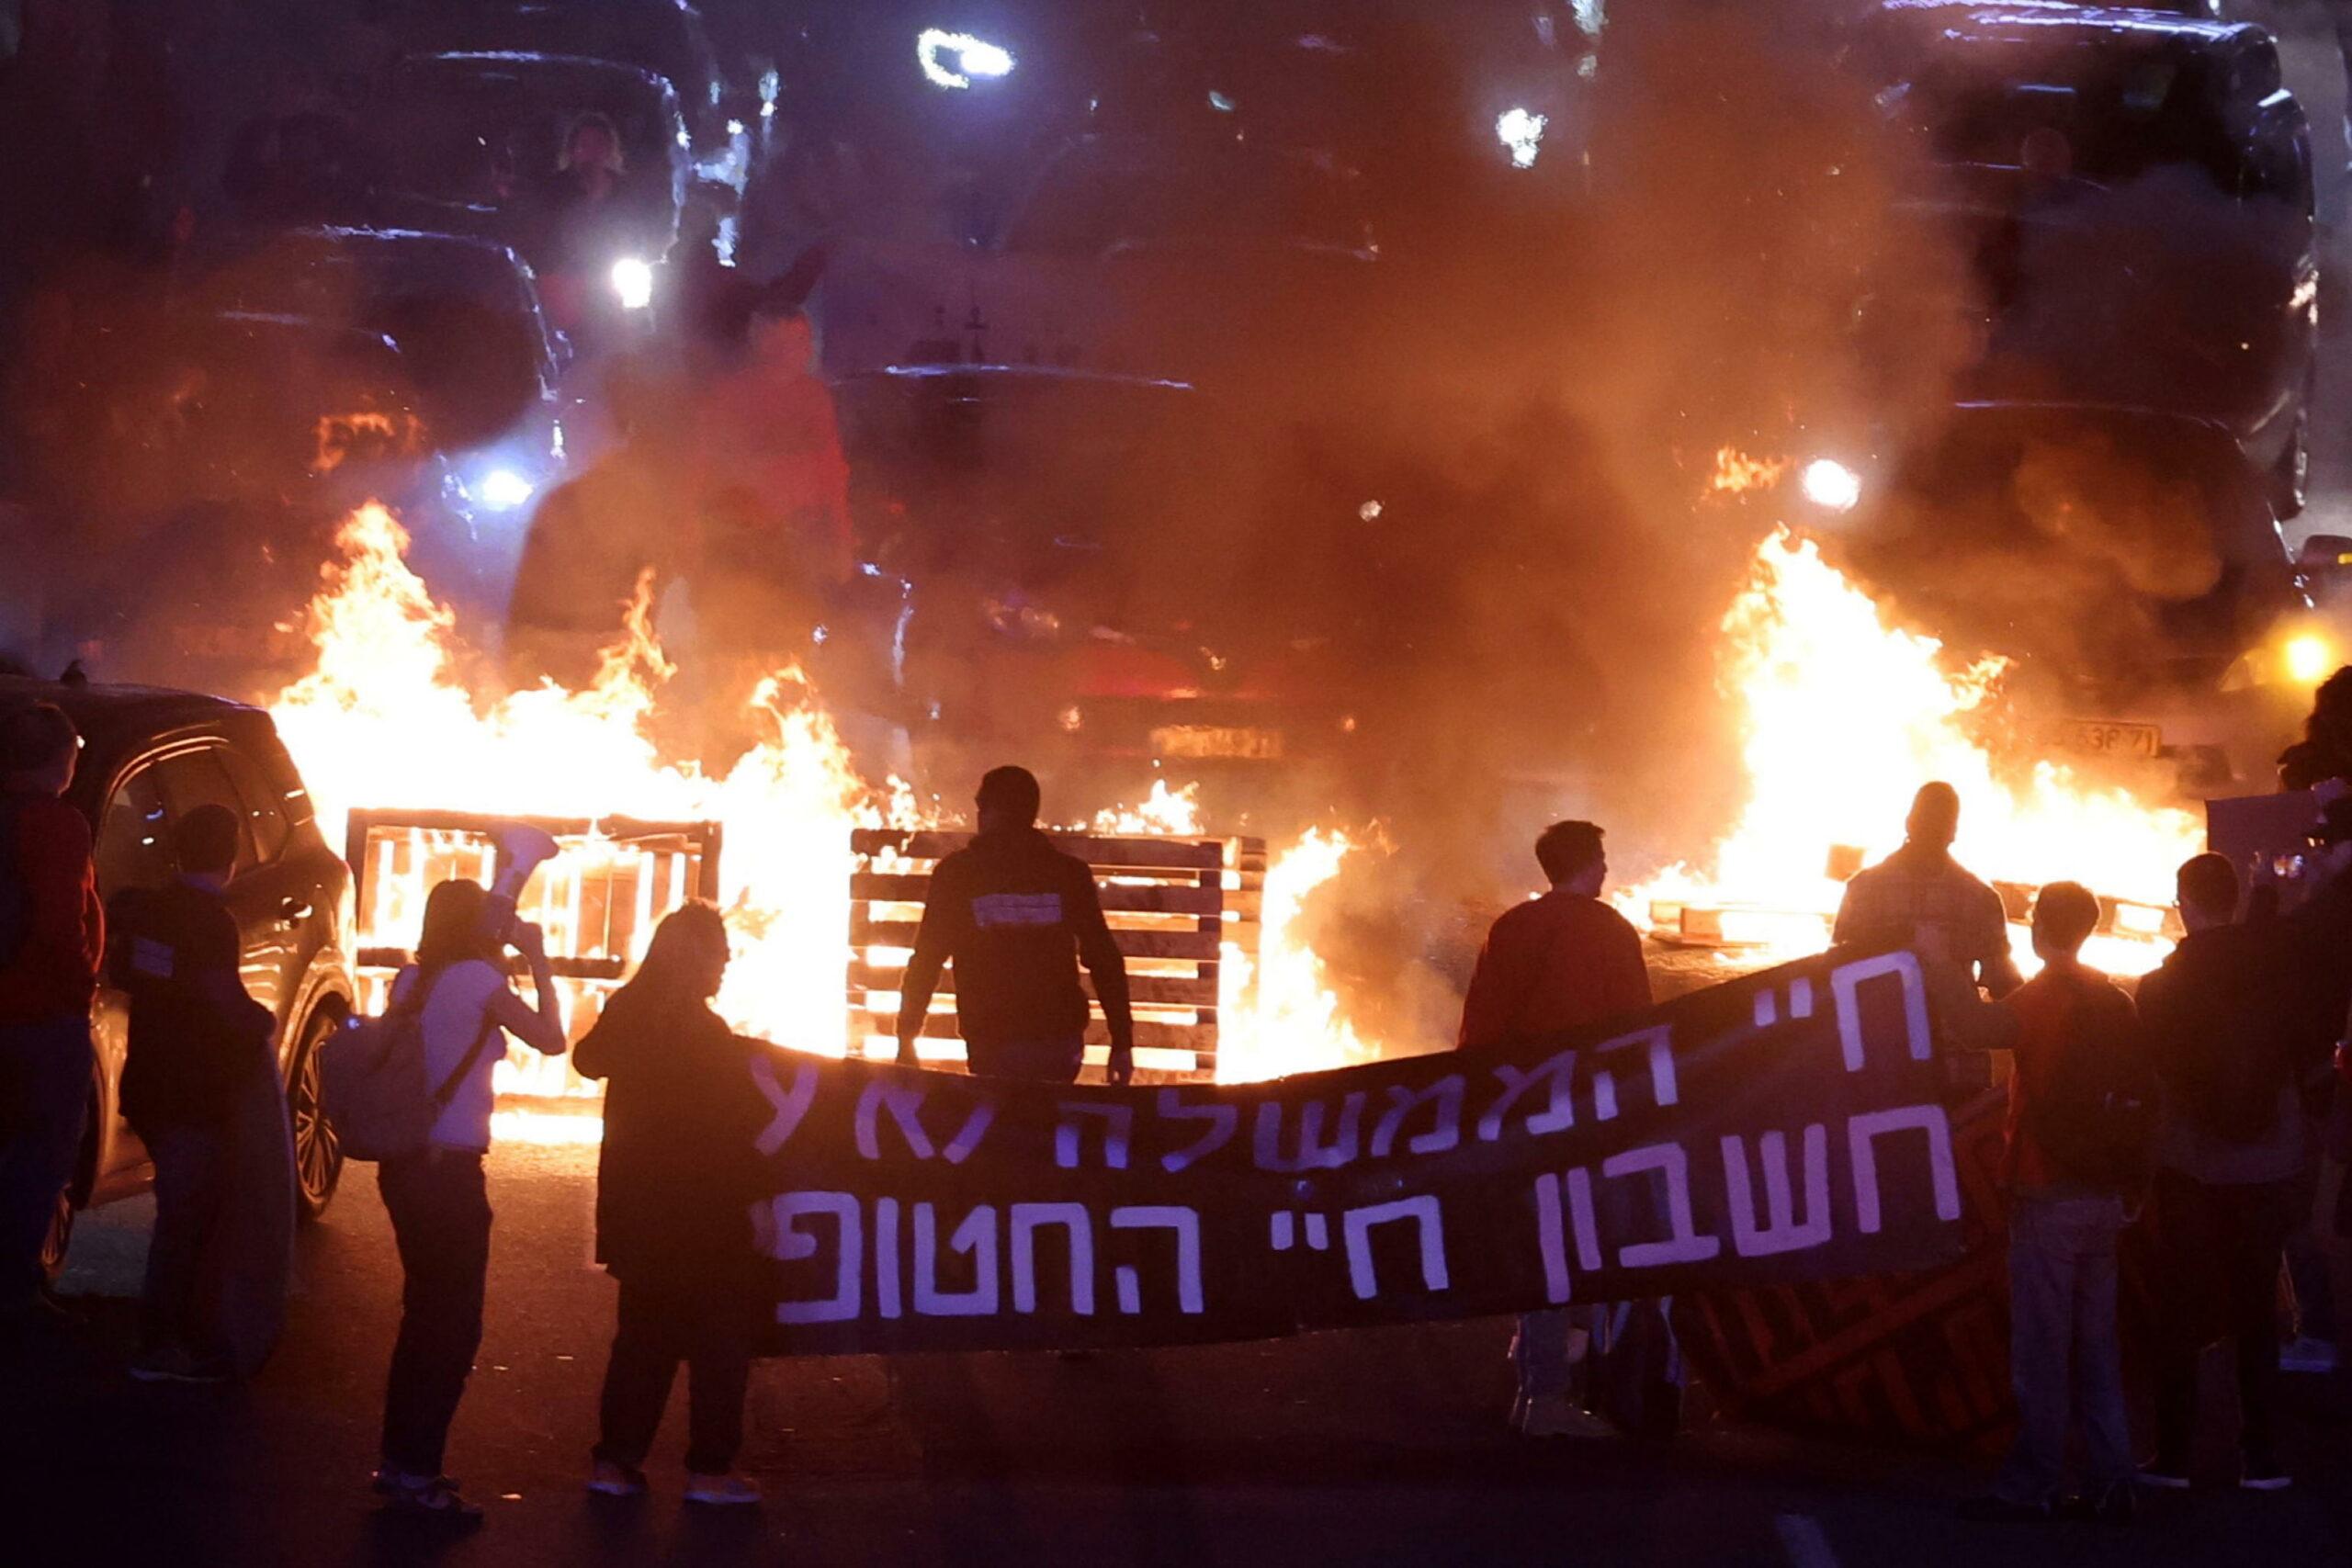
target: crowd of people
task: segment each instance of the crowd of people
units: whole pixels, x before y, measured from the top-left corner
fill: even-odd
[[[2000,897],[1958,863],[1959,796],[1943,783],[1918,790],[1901,850],[1849,882],[1834,942],[1917,953],[1947,1049],[2006,1052],[2011,1368],[2018,1435],[1989,1493],[1962,1506],[1974,1520],[2131,1519],[2139,1490],[2191,1484],[2202,1351],[2225,1338],[2235,1356],[2244,1488],[2272,1492],[2290,1483],[2278,1445],[2281,1260],[2317,1233],[2318,1172],[2352,1160],[2352,1047],[2340,1046],[2352,994],[2352,789],[2326,778],[2307,852],[2247,879],[2224,857],[2200,853],[2177,869],[2181,942],[2133,995],[2082,962],[2101,903],[2075,882],[2041,887],[2030,912],[2035,976],[2019,976]],[[223,900],[240,826],[223,807],[190,809],[167,829],[178,880],[99,902],[88,824],[66,803],[79,738],[60,708],[32,704],[0,714],[0,1316],[16,1332],[59,1310],[45,1292],[42,1248],[80,1145],[90,1077],[90,1005],[103,978],[130,998],[123,1108],[154,1157],[156,1210],[130,1376],[148,1382],[219,1382],[236,1370],[198,1286],[237,1196],[227,1106],[276,1066],[270,1019],[239,980],[237,927]],[[674,909],[574,1052],[579,1072],[606,1084],[596,1204],[596,1258],[617,1279],[616,1320],[586,1485],[614,1498],[644,1494],[648,1456],[680,1364],[689,1378],[688,1500],[710,1506],[756,1503],[759,1488],[735,1470],[763,1303],[751,1215],[763,1187],[755,1141],[765,1110],[741,1088],[757,1043],[735,1034],[713,1008],[730,954],[720,912],[699,901]],[[430,895],[413,962],[396,976],[376,1038],[413,1043],[415,1136],[374,1155],[405,1279],[374,1487],[397,1510],[462,1524],[481,1517],[444,1471],[445,1445],[481,1340],[492,1222],[483,1171],[504,1039],[555,1055],[571,1044],[541,932],[475,882],[447,880]],[[940,863],[923,912],[899,1023],[899,1062],[911,1065],[941,972],[950,966],[973,1072],[1047,1083],[1078,1079],[1089,1012],[1081,962],[1108,1022],[1110,1082],[1132,1078],[1134,1033],[1125,969],[1089,869],[1042,833],[1037,779],[1006,766],[981,780],[973,844]],[[1641,1011],[1653,999],[1640,935],[1602,897],[1610,866],[1599,826],[1563,820],[1534,845],[1549,889],[1496,920],[1467,987],[1458,1047],[1474,1054]],[[1617,1423],[1671,1431],[1681,1381],[1668,1301],[1530,1311],[1513,1337],[1514,1429],[1529,1438],[1600,1435]],[[2153,1236],[2156,1421],[2152,1458],[2135,1452],[2127,1409],[2118,1291],[2128,1232],[2144,1224]],[[2306,1359],[2333,1344],[2320,1260],[2300,1292]],[[2083,1433],[2080,1488],[2065,1487],[2071,1427]],[[510,948],[535,983],[528,1001],[509,982]],[[2352,1235],[2352,1202],[2339,1202],[2332,1229]]]

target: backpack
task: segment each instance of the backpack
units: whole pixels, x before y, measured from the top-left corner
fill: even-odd
[[[429,988],[422,976],[413,984],[411,999],[393,1003],[380,1017],[354,1019],[325,1043],[321,1062],[321,1107],[347,1158],[378,1163],[419,1153],[427,1146],[434,1123],[474,1066],[498,1026],[488,1017],[458,1066],[436,1088],[429,1086],[422,1017]]]
[[[2067,1039],[2028,1100],[2025,1117],[2030,1134],[2050,1160],[2067,1177],[2093,1186],[2128,1190],[2152,1175],[2159,1104],[2156,1078],[2128,998],[2101,982],[2075,986]]]

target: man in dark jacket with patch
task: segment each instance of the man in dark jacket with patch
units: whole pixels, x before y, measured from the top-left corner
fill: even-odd
[[[1035,826],[1041,797],[1037,781],[1026,770],[1008,765],[985,774],[977,795],[979,832],[968,847],[943,859],[933,874],[898,1021],[899,1061],[915,1065],[914,1044],[944,965],[953,962],[961,1031],[974,1075],[1074,1082],[1080,1070],[1089,1009],[1076,968],[1083,961],[1109,1024],[1109,1081],[1125,1084],[1132,1075],[1133,1028],[1124,961],[1103,918],[1091,872],[1084,863],[1056,850]]]

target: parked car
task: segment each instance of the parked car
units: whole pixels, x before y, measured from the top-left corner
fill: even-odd
[[[80,729],[85,746],[68,799],[92,825],[99,894],[108,900],[128,887],[159,886],[178,874],[167,847],[171,822],[199,805],[224,804],[245,825],[227,896],[242,937],[242,978],[249,994],[276,1016],[277,1067],[286,1088],[293,1128],[300,1213],[311,1219],[324,1213],[334,1194],[344,1162],[334,1134],[318,1111],[320,1047],[354,1007],[349,870],[321,834],[306,787],[266,713],[220,698],[146,687],[63,683],[0,676],[0,698],[56,703]],[[92,1005],[96,1054],[87,1131],[50,1239],[49,1261],[61,1261],[78,1210],[137,1194],[153,1184],[153,1164],[143,1143],[119,1114],[119,1089],[127,1047],[127,1003],[121,992],[106,986]]]

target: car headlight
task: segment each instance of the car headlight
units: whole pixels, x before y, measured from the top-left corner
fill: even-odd
[[[1526,169],[1533,166],[1538,158],[1542,140],[1548,122],[1546,116],[1514,107],[1499,116],[1495,126],[1498,140],[1509,151],[1513,168]]]
[[[499,468],[491,470],[482,477],[478,487],[478,494],[483,505],[492,511],[502,512],[513,511],[526,504],[536,493],[536,484],[512,468]]]
[[[1858,473],[1834,459],[1824,457],[1810,461],[1800,473],[1800,488],[1808,501],[1827,510],[1839,512],[1851,511],[1859,502],[1861,492],[1861,479]]]
[[[610,281],[623,310],[645,310],[650,304],[653,288],[652,269],[645,261],[635,257],[624,257],[614,264],[610,275]]]
[[[918,62],[924,77],[935,86],[952,89],[970,88],[974,77],[1001,78],[1010,74],[1016,65],[1016,58],[1005,48],[967,34],[927,28],[917,36]]]
[[[2304,632],[2290,637],[2281,648],[2281,662],[2288,679],[2297,685],[2316,686],[2339,665],[2336,650],[2327,637],[2316,632]]]

